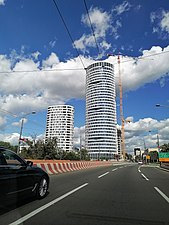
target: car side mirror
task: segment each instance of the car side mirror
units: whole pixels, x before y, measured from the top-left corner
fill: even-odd
[[[32,166],[33,164],[33,162],[31,161],[27,161],[27,166]]]

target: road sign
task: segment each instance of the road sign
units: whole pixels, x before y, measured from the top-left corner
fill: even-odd
[[[162,162],[169,162],[169,152],[159,152],[159,161]]]

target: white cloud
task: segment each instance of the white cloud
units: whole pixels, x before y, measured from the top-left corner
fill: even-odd
[[[161,21],[161,26],[162,30],[163,30],[169,33],[169,12],[163,12],[163,17]]]
[[[95,47],[95,43],[94,39],[92,35],[87,35],[83,34],[81,38],[77,40],[74,41],[74,43],[77,49],[79,49],[83,52],[86,53],[84,52],[88,52],[88,49],[87,51],[86,46],[91,47]]]
[[[0,103],[2,108],[16,114],[20,112],[25,112],[47,108],[48,105],[57,104],[61,104],[73,98],[85,98],[85,71],[82,66],[79,58],[70,59],[65,62],[60,62],[56,54],[52,53],[45,60],[41,62],[34,59],[34,57],[30,58],[23,58],[17,61],[17,63],[13,65],[13,71],[22,71],[23,72],[5,73],[1,73],[1,78]],[[157,46],[153,46],[150,50],[144,50],[143,53],[142,58],[121,57],[121,73],[124,91],[129,91],[134,90],[148,83],[153,82],[161,78],[162,80],[161,84],[165,86],[165,79],[168,75],[169,68],[168,59],[168,53],[164,53],[169,51],[169,46],[163,49]],[[12,71],[10,68],[13,63],[13,58],[11,59],[6,56],[0,55],[0,65],[1,71]],[[118,77],[117,56],[111,56],[106,60],[115,65],[115,76]],[[94,60],[80,56],[86,67],[94,61]],[[147,57],[153,54],[160,54],[149,57]],[[49,69],[55,70],[51,72],[47,71]],[[43,68],[38,67],[43,64]],[[80,68],[83,70],[76,70]],[[118,82],[117,78],[116,82]],[[35,72],[28,72],[33,71]]]
[[[78,147],[79,148],[81,144],[81,148],[83,146],[85,146],[85,126],[82,127],[78,128],[79,127],[75,127],[74,130],[74,139],[73,143],[74,141],[74,146]]]
[[[97,8],[90,8],[89,13],[89,15],[91,22],[96,34],[96,36],[101,37],[105,37],[106,32],[111,26],[111,16],[108,12],[104,12],[100,9],[96,7]],[[82,22],[86,25],[90,27],[90,25],[89,20],[87,15],[82,15]]]
[[[0,5],[5,5],[5,1],[7,0],[0,0]]]
[[[158,34],[160,38],[165,39],[169,38],[169,11],[167,11],[160,9],[162,10],[155,11],[157,12],[152,12],[150,15],[150,20],[153,25],[153,33],[157,33]]]
[[[35,51],[37,52],[32,53],[33,58],[36,60],[38,60],[39,55],[41,55],[39,51]]]
[[[56,40],[52,41],[50,41],[49,44],[50,47],[53,48],[54,48],[56,44]]]
[[[110,13],[106,12],[105,13],[102,9],[96,8],[98,7],[94,8],[91,7],[89,11],[89,15],[92,26],[94,30],[95,37],[97,42],[97,45],[102,45],[103,50],[104,52],[104,46],[106,49],[111,46],[106,40],[106,33],[109,31],[113,32],[112,31],[112,18]],[[77,41],[76,39],[74,43],[76,47],[77,48],[84,52],[88,52],[87,48],[91,47],[95,47],[96,49],[96,45],[95,40],[93,36],[90,31],[90,34],[83,34]],[[82,16],[82,23],[87,26],[91,29],[89,19],[87,14],[83,15]]]
[[[0,134],[0,140],[5,141],[3,142],[8,142],[12,145],[17,145],[18,144],[19,134],[20,133],[12,133],[10,134]]]
[[[116,13],[118,15],[120,15],[125,12],[130,10],[131,6],[131,4],[129,2],[125,1],[123,3],[116,6],[111,10]]]
[[[137,58],[125,57],[121,57],[121,74],[123,86],[124,91],[134,90],[140,87],[145,85],[146,83],[150,83],[155,81],[161,78],[168,76],[169,66],[168,62],[169,56],[169,46],[163,49],[161,47],[157,46],[153,46],[150,50],[144,50],[142,56],[142,57]],[[115,67],[115,75],[117,78],[117,83],[118,81],[118,72],[117,57],[115,56],[110,56],[108,60],[110,62],[114,63]],[[163,86],[164,84],[164,79],[163,81]]]
[[[57,55],[56,54],[52,52],[51,54],[47,59],[42,62],[44,68],[45,67],[52,67],[59,63],[59,59]]]
[[[0,64],[1,72],[6,71],[12,72],[17,71],[13,73],[1,73],[1,81],[0,100],[1,108],[17,114],[20,112],[27,112],[31,110],[38,110],[43,108],[47,108],[48,105],[57,104],[62,104],[66,101],[72,98],[83,98],[85,91],[85,71],[82,66],[79,58],[71,59],[65,62],[59,62],[57,55],[55,53],[51,53],[47,59],[42,62],[35,60],[34,56],[27,58],[22,57],[19,61],[17,54],[17,62],[13,65],[13,63],[14,59],[12,55],[12,60],[2,55],[0,57]],[[85,58],[81,56],[83,61],[86,66],[93,62],[94,60]],[[38,65],[43,64],[42,72]],[[55,70],[51,72],[47,71],[49,69]],[[10,69],[12,64],[13,70]],[[83,70],[76,70],[80,68]]]
[[[6,71],[10,71],[11,64],[10,59],[8,59],[6,55],[0,55],[0,68],[1,68],[0,72]]]
[[[0,129],[2,129],[3,130],[7,121],[6,118],[7,117],[1,116],[0,117]]]
[[[117,5],[112,8],[109,12],[97,7],[93,8],[92,6],[89,10],[89,17],[87,14],[83,14],[81,19],[82,23],[90,29],[89,33],[84,33],[79,39],[75,40],[74,44],[75,44],[76,48],[80,50],[84,53],[89,52],[89,48],[95,48],[99,47],[100,54],[103,54],[106,50],[110,49],[111,45],[108,41],[106,37],[111,36],[111,38],[117,39],[121,36],[119,34],[119,30],[122,26],[122,19],[121,14],[128,12],[132,7],[129,2],[125,1],[121,4]],[[94,31],[95,38],[93,37],[93,34],[91,30],[91,24]],[[97,44],[95,43],[95,39],[96,39]],[[89,19],[90,16],[90,21]]]
[[[165,144],[163,143],[168,143],[169,129],[169,119],[158,121],[154,119],[150,118],[143,118],[145,119],[140,119],[139,121],[128,123],[125,126],[125,136],[126,150],[129,152],[133,152],[133,149],[136,147],[140,147],[143,151],[146,144],[146,148],[153,148],[157,147],[157,134],[159,137],[160,146],[161,145]]]
[[[20,127],[22,122],[22,119],[23,119],[23,122],[24,124],[27,123],[28,119],[27,118],[22,118],[21,120],[20,118],[20,121],[13,122],[12,125],[13,126]]]

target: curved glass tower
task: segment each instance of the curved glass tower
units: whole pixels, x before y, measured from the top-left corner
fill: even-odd
[[[117,132],[116,123],[117,125],[116,116],[116,112],[115,91],[115,87],[114,68],[112,64],[107,62],[97,62],[87,67],[86,73],[87,71],[86,80],[86,126],[85,135],[86,147],[89,153],[91,159],[97,160],[104,159],[112,159],[117,152]]]

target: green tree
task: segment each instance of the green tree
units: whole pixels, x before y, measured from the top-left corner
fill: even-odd
[[[27,149],[23,149],[20,155],[25,158],[36,159],[58,159],[59,157],[58,153],[59,151],[58,147],[57,146],[57,138],[51,138],[44,142],[44,140],[38,140],[35,142],[28,141],[28,145],[31,146]]]
[[[17,146],[14,146],[12,145],[8,142],[0,141],[0,146],[11,150],[15,152],[17,152]]]
[[[78,154],[72,151],[68,152],[64,152],[67,154],[64,155],[64,159],[67,160],[79,160],[79,158]]]
[[[85,148],[82,148],[79,153],[79,159],[84,160],[88,160],[86,161],[90,160],[90,158],[88,152]]]
[[[157,151],[153,151],[149,153],[150,157],[150,161],[153,162],[157,162],[159,158],[158,156],[158,152]]]
[[[162,152],[169,152],[169,142],[168,144],[164,144],[160,147]]]

